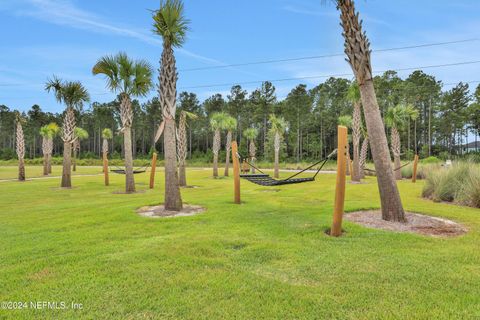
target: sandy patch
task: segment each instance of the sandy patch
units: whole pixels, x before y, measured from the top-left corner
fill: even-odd
[[[375,211],[360,211],[345,214],[345,219],[367,227],[397,232],[402,232],[413,233],[437,237],[452,237],[465,234],[468,230],[462,225],[450,220],[442,218],[434,217],[408,212],[406,213],[407,223],[399,223],[382,220],[380,210]]]
[[[191,216],[202,213],[206,210],[202,206],[190,205],[184,204],[182,211],[173,211],[165,210],[164,205],[152,206],[148,206],[142,207],[137,210],[137,213],[142,216],[154,218],[166,218],[186,216]]]

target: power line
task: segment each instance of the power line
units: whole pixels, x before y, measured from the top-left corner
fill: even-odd
[[[284,78],[269,80],[257,80],[240,82],[232,83],[225,83],[204,85],[192,86],[187,86],[179,88],[180,90],[191,89],[209,88],[218,87],[222,87],[238,85],[244,85],[262,83],[267,81],[270,82],[280,82],[300,80],[318,79],[322,78],[339,77],[352,77],[354,73],[345,73],[341,74],[321,75],[314,76],[296,77],[288,78]],[[403,71],[409,71],[423,69],[427,69],[447,67],[457,66],[464,65],[476,64],[480,63],[480,60],[476,60],[474,61],[460,62],[447,64],[431,65],[415,67],[402,68],[396,69],[392,69],[380,71],[373,71],[374,74],[383,73],[387,71],[394,71],[398,72]]]
[[[266,60],[262,60],[242,63],[228,64],[223,65],[202,67],[190,68],[179,70],[182,72],[186,72],[206,70],[219,69],[232,67],[236,67],[254,65],[269,64],[274,63],[287,62],[307,60],[319,59],[333,57],[341,57],[345,56],[345,53],[335,53],[337,54],[332,54],[309,56],[293,58],[278,59]],[[373,53],[394,51],[412,49],[422,48],[462,43],[479,41],[480,39],[476,38],[467,39],[444,42],[431,43],[399,47],[395,47],[382,49],[372,50]]]

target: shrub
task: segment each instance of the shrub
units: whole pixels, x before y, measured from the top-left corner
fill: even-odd
[[[437,166],[429,167],[426,174],[426,183],[423,190],[422,195],[435,201],[442,201],[453,202],[474,207],[480,207],[480,167],[476,164],[472,162],[456,162],[449,168],[444,168]]]
[[[423,164],[432,164],[444,162],[442,160],[434,156],[431,156],[421,160],[420,162]]]

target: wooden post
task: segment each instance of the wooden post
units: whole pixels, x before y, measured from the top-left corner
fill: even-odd
[[[418,155],[415,155],[413,167],[412,180],[413,183],[416,183],[417,173],[418,162],[419,158]]]
[[[103,156],[103,164],[104,180],[105,186],[109,186],[109,180],[108,163],[108,158],[107,153],[104,153]]]
[[[347,142],[347,128],[344,126],[338,126],[338,138],[337,161],[337,169],[336,184],[335,201],[333,217],[333,221],[330,233],[331,236],[337,237],[341,235],[342,231],[342,221],[344,210],[344,205],[346,182],[346,174]]]
[[[154,187],[155,173],[156,169],[157,157],[157,153],[154,152],[152,156],[151,170],[150,175],[150,186],[149,184],[150,189],[153,189]]]
[[[240,165],[238,157],[238,151],[237,142],[233,140],[231,147],[233,165],[234,185],[234,202],[235,204],[239,204],[241,203],[240,190]]]

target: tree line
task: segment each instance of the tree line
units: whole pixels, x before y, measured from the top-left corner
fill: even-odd
[[[215,131],[210,127],[210,119],[214,113],[224,112],[236,119],[237,124],[233,134],[239,143],[241,152],[248,153],[248,144],[242,133],[246,128],[255,128],[259,131],[256,138],[257,158],[271,161],[274,156],[273,140],[269,135],[271,113],[283,117],[288,124],[281,155],[282,160],[301,162],[321,158],[334,148],[336,141],[336,128],[339,117],[353,114],[353,105],[348,97],[349,87],[353,84],[350,80],[333,77],[310,89],[303,83],[293,88],[284,100],[277,99],[275,86],[268,80],[250,94],[239,85],[233,86],[228,95],[215,94],[201,102],[194,92],[181,92],[178,97],[176,114],[186,111],[198,116],[188,123],[187,133],[187,158],[201,158],[210,161]],[[415,71],[405,79],[401,79],[395,71],[388,71],[374,78],[375,89],[382,115],[386,117],[389,109],[401,104],[408,104],[417,110],[418,117],[409,120],[400,133],[403,158],[411,158],[414,152],[425,158],[430,155],[455,154],[460,152],[459,146],[466,143],[473,134],[475,141],[480,132],[480,84],[472,94],[467,83],[460,83],[448,91],[442,91],[442,82],[421,71]],[[102,130],[109,127],[115,134],[109,150],[113,157],[123,157],[123,137],[119,132],[121,127],[120,96],[113,101],[104,103],[94,102],[87,108],[74,110],[78,126],[88,131],[88,137],[80,142],[80,153],[82,157],[100,157],[102,153]],[[163,139],[155,143],[154,136],[162,117],[159,99],[155,97],[143,103],[133,99],[132,147],[134,158],[148,157],[153,149],[164,152]],[[61,126],[65,114],[44,112],[39,104],[22,113],[24,123],[26,158],[33,158],[42,156],[42,138],[40,132],[41,127],[52,122]],[[15,158],[15,110],[0,104],[0,142],[2,159]],[[54,140],[53,155],[60,155],[63,151],[60,136]]]

